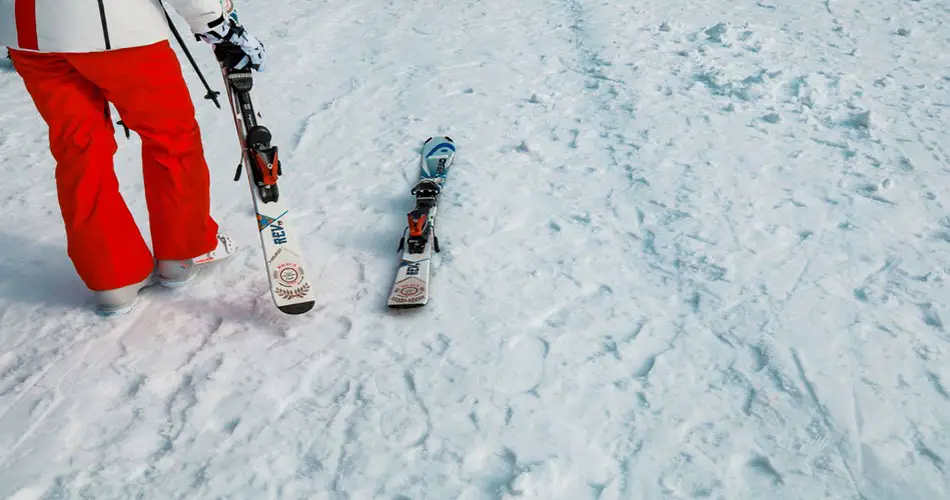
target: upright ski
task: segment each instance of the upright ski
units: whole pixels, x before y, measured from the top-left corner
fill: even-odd
[[[313,290],[297,234],[291,225],[290,211],[278,191],[278,177],[283,174],[276,146],[271,145],[271,133],[267,128],[257,123],[256,115],[250,96],[253,83],[250,69],[234,70],[226,63],[230,57],[241,56],[226,44],[216,46],[215,52],[221,67],[242,150],[242,159],[237,169],[234,180],[239,181],[243,169],[247,171],[268,277],[272,298],[279,310],[287,314],[302,314],[312,309],[315,303]]]
[[[414,209],[407,214],[408,224],[399,245],[399,251],[403,254],[388,301],[388,308],[407,308],[422,307],[428,302],[430,286],[430,262],[432,251],[439,252],[439,243],[435,231],[436,215],[441,194],[448,172],[455,158],[456,147],[453,140],[446,136],[437,136],[426,139],[421,152],[421,166],[420,177],[417,183],[411,190],[411,194],[416,197]]]

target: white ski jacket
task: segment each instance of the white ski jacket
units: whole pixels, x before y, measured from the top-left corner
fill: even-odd
[[[44,52],[93,52],[142,46],[168,39],[170,31],[159,0],[0,0],[0,45],[17,49]],[[208,23],[218,19],[231,8],[231,0],[167,0],[170,6],[186,20],[193,33],[208,32]]]

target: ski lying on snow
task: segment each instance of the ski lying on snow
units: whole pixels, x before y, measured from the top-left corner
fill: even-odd
[[[454,161],[456,148],[453,140],[447,136],[435,136],[426,140],[421,151],[421,165],[419,181],[411,190],[411,194],[416,197],[414,209],[407,215],[408,225],[398,246],[402,256],[388,301],[388,308],[407,308],[422,307],[428,302],[430,286],[430,262],[432,251],[439,252],[438,238],[435,233],[436,215],[441,194],[449,169]]]
[[[297,234],[291,224],[290,210],[280,197],[277,182],[282,171],[276,146],[271,145],[271,133],[267,128],[257,123],[256,116],[249,94],[253,84],[250,69],[233,70],[223,63],[236,54],[228,52],[227,44],[217,45],[216,54],[221,65],[242,150],[242,162],[238,166],[234,181],[238,181],[243,169],[247,171],[265,262],[272,299],[279,310],[287,314],[302,314],[312,309],[315,303],[313,287],[307,275],[307,265],[303,255]]]

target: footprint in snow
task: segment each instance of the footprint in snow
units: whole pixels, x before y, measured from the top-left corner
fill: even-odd
[[[497,392],[510,395],[515,394],[528,393],[536,390],[542,382],[545,360],[548,354],[549,346],[547,342],[541,339],[533,337],[516,336],[508,340],[502,345],[498,356],[499,360],[494,370],[494,382],[491,387]]]
[[[379,431],[387,441],[402,447],[413,447],[422,445],[428,437],[430,430],[429,414],[412,370],[405,370],[400,373],[393,369],[380,372],[375,379],[374,387],[378,392],[370,395],[379,411],[378,421]]]

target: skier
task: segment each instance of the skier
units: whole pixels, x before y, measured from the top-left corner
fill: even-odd
[[[168,40],[169,28],[160,0],[0,0],[0,46],[6,46],[15,68],[49,130],[49,148],[56,162],[55,183],[67,240],[67,253],[80,277],[95,296],[99,315],[125,314],[135,306],[140,289],[157,282],[169,287],[181,286],[195,276],[200,265],[231,257],[236,248],[210,215],[210,177],[194,107],[177,58]],[[167,0],[187,22],[193,34],[210,44],[231,43],[245,55],[233,67],[260,70],[265,51],[261,42],[246,32],[238,20],[230,0]],[[120,193],[112,158],[117,149],[109,105],[111,101],[126,126],[140,135],[145,195],[154,254],[150,251]]]

